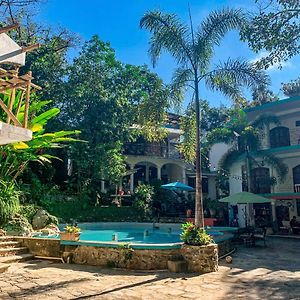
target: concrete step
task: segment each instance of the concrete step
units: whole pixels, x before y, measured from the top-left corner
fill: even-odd
[[[28,253],[28,248],[26,247],[12,247],[10,248],[0,248],[0,257],[7,256],[16,255],[21,254]]]
[[[19,255],[15,255],[3,257],[0,257],[0,264],[5,263],[5,264],[10,263],[22,262],[25,261],[33,259],[35,257],[31,254],[21,254]]]
[[[3,273],[7,271],[10,266],[10,264],[2,263],[0,263],[0,273]]]
[[[21,243],[16,241],[0,241],[0,249],[5,248],[17,247],[21,245]]]

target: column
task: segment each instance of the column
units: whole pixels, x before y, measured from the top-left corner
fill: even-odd
[[[134,190],[134,175],[133,170],[132,173],[130,175],[130,193],[133,194]],[[132,170],[134,169],[134,165],[130,165],[130,170]]]
[[[157,179],[160,180],[161,180],[161,166],[157,166]]]
[[[272,220],[273,222],[276,221],[276,200],[272,200],[271,202],[272,214]]]
[[[145,166],[145,179],[146,183],[149,183],[149,166],[147,163]]]
[[[101,174],[101,182],[100,183],[101,193],[105,193],[106,192],[105,189],[105,181],[103,180],[104,176],[105,175]]]
[[[182,183],[184,183],[185,185],[186,181],[186,171],[184,166],[182,169]]]

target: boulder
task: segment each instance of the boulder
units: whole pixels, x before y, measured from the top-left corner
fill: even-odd
[[[33,229],[31,225],[25,217],[21,215],[17,214],[16,214],[5,224],[3,229],[5,230],[7,235],[24,236],[30,236],[33,231]]]
[[[32,221],[32,225],[35,230],[43,229],[44,228],[48,225],[54,223],[54,224],[58,224],[57,218],[51,215],[46,211],[42,209],[39,209],[33,217]]]
[[[59,227],[58,229],[57,225],[54,224],[50,224],[48,225],[44,228],[43,228],[39,231],[44,235],[58,235],[60,232]]]

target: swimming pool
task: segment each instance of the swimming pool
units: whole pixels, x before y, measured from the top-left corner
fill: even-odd
[[[181,224],[153,223],[130,223],[124,222],[120,223],[110,222],[104,223],[81,223],[77,225],[81,228],[81,233],[79,243],[93,242],[93,243],[120,243],[145,244],[154,246],[160,244],[181,244],[182,242],[180,238],[181,231]],[[226,227],[212,227],[206,229],[207,233],[211,235],[216,243],[232,238],[236,228]],[[66,226],[62,224],[60,227],[61,231]],[[52,236],[52,238],[59,238],[59,236]],[[46,236],[40,235],[41,238]]]

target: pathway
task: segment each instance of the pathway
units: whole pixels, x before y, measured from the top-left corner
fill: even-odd
[[[248,299],[300,299],[300,241],[296,240],[268,238],[268,247],[241,248],[233,256],[233,264],[229,265],[222,261],[219,272],[201,275],[193,274],[173,274],[165,271],[157,272],[142,272],[118,270],[87,266],[60,264],[44,261],[32,261],[12,265],[6,273],[0,274],[0,299],[77,299],[128,299],[132,300],[139,299],[145,300],[174,299]]]

